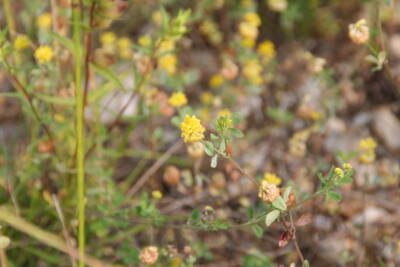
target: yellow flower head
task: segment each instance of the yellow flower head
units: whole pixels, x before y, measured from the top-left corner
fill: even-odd
[[[273,184],[278,186],[282,183],[282,179],[278,176],[273,173],[270,173],[268,172],[264,174],[264,180],[268,182],[269,184]]]
[[[343,163],[342,167],[344,167],[342,168],[348,171],[352,169],[353,168],[351,164],[349,163]]]
[[[204,139],[204,135],[205,129],[201,124],[200,120],[195,116],[190,116],[186,115],[184,120],[183,121],[180,125],[181,132],[181,136],[183,139],[185,143],[198,142]]]
[[[335,167],[334,172],[338,177],[342,178],[344,175],[344,173],[342,169],[340,168],[336,168]]]
[[[228,109],[225,108],[225,109],[220,110],[217,115],[217,117],[226,117],[230,118],[232,116],[232,112]]]
[[[255,40],[253,39],[245,38],[241,40],[241,45],[244,47],[253,48],[255,44]]]
[[[159,58],[158,63],[160,67],[161,68],[165,70],[170,74],[175,74],[176,72],[177,59],[176,55],[172,54],[168,54]]]
[[[201,95],[201,102],[204,104],[208,105],[212,104],[214,97],[210,92],[203,92]]]
[[[158,10],[152,13],[152,19],[157,25],[161,25],[162,21],[162,15],[160,11]]]
[[[36,49],[34,55],[36,59],[39,64],[43,64],[48,62],[52,60],[53,56],[53,52],[51,48],[49,46],[45,45],[43,45]]]
[[[224,80],[223,76],[219,74],[214,74],[216,75],[213,75],[210,79],[209,83],[210,87],[215,88],[217,88],[223,85],[224,81]]]
[[[272,42],[267,40],[263,42],[258,45],[257,52],[267,60],[269,60],[275,57],[276,53],[274,45]]]
[[[172,94],[172,96],[168,99],[168,103],[172,106],[175,107],[179,107],[183,106],[187,104],[187,99],[185,94],[181,92],[176,92]]]
[[[360,149],[358,150],[364,150],[375,149],[377,147],[377,143],[375,141],[372,137],[367,137],[369,138],[365,138],[361,140],[360,140],[358,148]]]
[[[261,25],[261,20],[257,13],[251,12],[244,14],[244,20],[248,23],[254,27],[257,27]]]
[[[50,27],[52,23],[52,18],[50,13],[44,13],[39,16],[38,17],[36,22],[38,27],[42,29],[46,29],[50,28]]]
[[[262,79],[261,74],[262,68],[258,61],[256,60],[250,60],[245,63],[243,67],[243,73],[246,78],[252,83],[254,84],[258,84],[262,83]]]
[[[117,39],[115,34],[112,32],[105,32],[103,33],[102,33],[100,37],[100,41],[103,46],[109,45],[114,43],[116,40]]]
[[[241,22],[239,25],[239,32],[242,37],[246,39],[250,39],[253,40],[257,38],[259,31],[258,33],[258,28],[248,22]]]
[[[126,37],[122,37],[117,40],[117,44],[118,50],[120,57],[125,58],[130,58],[132,55],[132,43],[130,39]]]
[[[153,193],[152,194],[153,198],[157,199],[161,199],[163,196],[163,195],[159,190],[155,190],[151,192]]]
[[[25,35],[18,35],[14,42],[14,46],[17,51],[21,51],[30,46],[30,42],[29,38]]]
[[[141,36],[138,40],[139,45],[140,45],[144,47],[150,46],[151,44],[151,40],[150,36],[146,34],[146,35]]]

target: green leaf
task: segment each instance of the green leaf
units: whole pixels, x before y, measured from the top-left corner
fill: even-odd
[[[109,69],[108,68],[97,66],[99,65],[90,64],[90,65],[98,74],[102,76],[109,81],[113,83],[117,88],[125,90],[125,89],[122,83],[115,73]]]
[[[261,226],[257,225],[253,225],[252,228],[253,231],[257,238],[261,238],[263,236],[264,230]]]
[[[282,197],[279,196],[279,197],[275,199],[272,203],[272,206],[282,211],[285,211],[287,208],[286,204]]]
[[[220,138],[218,136],[212,133],[211,132],[210,136],[212,140],[217,140]]]
[[[230,133],[235,137],[238,138],[240,138],[244,136],[243,132],[238,129],[234,128],[229,128]]]
[[[211,161],[211,165],[209,165],[213,168],[216,168],[217,167],[218,155],[219,154],[215,154],[212,158]]]
[[[69,39],[54,32],[50,32],[50,35],[55,39],[58,41],[66,48],[72,53],[74,53],[74,45],[73,41]]]
[[[226,143],[224,139],[223,139],[220,144],[219,151],[223,153],[226,151]]]
[[[211,157],[214,155],[214,148],[213,144],[209,141],[205,141],[204,144],[206,154]]]
[[[72,105],[72,106],[75,105],[75,98],[66,98],[51,96],[39,93],[35,93],[35,96],[39,99],[45,102],[53,104]]]
[[[266,217],[265,222],[267,227],[268,227],[279,217],[280,213],[280,211],[278,210],[273,210],[267,214]]]
[[[353,179],[350,177],[343,177],[340,181],[339,183],[342,184],[348,184],[353,182]]]
[[[193,210],[191,214],[190,219],[191,220],[195,221],[200,219],[201,214],[199,210]]]
[[[342,198],[341,194],[337,192],[332,191],[328,191],[327,195],[329,199],[336,200],[336,201],[340,201]]]
[[[284,193],[284,194],[283,198],[285,202],[288,201],[289,196],[291,192],[291,187],[289,187],[291,186],[287,187]]]
[[[302,266],[303,267],[310,267],[310,264],[308,260],[305,260]]]

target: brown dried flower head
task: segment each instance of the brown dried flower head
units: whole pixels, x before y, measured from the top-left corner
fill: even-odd
[[[141,263],[149,265],[156,263],[159,255],[157,247],[153,246],[147,246],[149,247],[145,247],[140,253],[139,258]]]
[[[350,24],[349,27],[349,36],[352,41],[357,44],[362,44],[366,43],[369,39],[369,27],[368,27],[365,19],[362,19],[360,20],[354,24]]]
[[[199,142],[195,142],[191,143],[188,143],[187,147],[187,151],[190,157],[195,158],[200,158],[204,155],[204,151],[205,151],[203,143]]]
[[[260,187],[258,196],[265,202],[268,203],[273,202],[276,198],[280,196],[280,191],[278,187],[275,184],[271,184],[264,180],[262,182]]]

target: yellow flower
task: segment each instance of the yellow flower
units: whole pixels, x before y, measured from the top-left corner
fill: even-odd
[[[210,92],[203,92],[200,97],[202,103],[208,105],[212,104],[214,97]]]
[[[343,169],[350,171],[348,170],[351,170],[353,168],[351,164],[349,163],[345,163],[342,165]]]
[[[122,37],[117,40],[117,45],[119,54],[121,58],[130,58],[132,55],[132,43],[130,39],[126,37]]]
[[[354,24],[350,24],[349,27],[349,36],[352,41],[357,44],[362,44],[366,43],[369,39],[369,29],[367,25],[367,23],[365,19],[362,19],[360,20]]]
[[[30,42],[29,38],[25,35],[18,35],[14,42],[14,46],[17,51],[19,51],[23,50],[28,47],[29,47],[30,43]]]
[[[254,27],[257,27],[261,25],[261,20],[257,13],[251,12],[244,14],[244,20]]]
[[[36,22],[38,27],[42,29],[47,29],[51,26],[52,20],[51,14],[49,13],[44,13],[39,16],[38,17]]]
[[[365,150],[374,149],[377,147],[377,143],[375,141],[372,137],[367,137],[369,138],[365,138],[361,140],[360,140],[358,148],[361,150]]]
[[[116,35],[112,32],[105,32],[103,33],[102,33],[100,37],[100,41],[103,46],[105,45],[109,45],[114,43],[116,40]]]
[[[198,142],[204,139],[204,135],[205,129],[201,124],[200,120],[195,116],[190,116],[186,115],[184,120],[183,121],[180,125],[181,132],[181,136],[183,139],[185,143]]]
[[[241,22],[239,25],[239,32],[242,37],[246,39],[251,39],[253,40],[257,38],[259,31],[258,33],[258,28],[248,22]]]
[[[155,190],[151,192],[153,193],[152,194],[153,198],[157,199],[161,199],[163,196],[163,195],[159,190]]]
[[[161,57],[158,59],[158,63],[161,68],[165,70],[170,74],[175,74],[176,72],[177,57],[173,54],[169,54]]]
[[[335,167],[334,172],[338,177],[342,178],[344,175],[344,173],[342,169],[340,168],[336,168]]]
[[[209,83],[210,87],[215,88],[222,86],[224,82],[224,80],[223,76],[219,74],[214,74],[216,75],[213,75],[210,79]]]
[[[172,94],[172,96],[168,99],[168,103],[172,106],[175,107],[179,107],[183,106],[187,104],[187,99],[185,94],[181,92],[176,92]]]
[[[152,19],[157,25],[161,25],[162,21],[162,15],[160,11],[158,10],[152,13]]]
[[[264,180],[268,182],[269,184],[273,184],[278,186],[282,183],[282,179],[278,176],[272,173],[267,172],[267,173],[264,174]]]
[[[262,79],[261,74],[262,68],[258,61],[256,60],[250,60],[245,63],[243,67],[243,73],[246,78],[253,84],[258,84],[262,83]]]
[[[225,108],[225,109],[220,110],[217,115],[217,117],[226,117],[230,118],[232,115],[231,111],[230,110]]]
[[[257,50],[260,55],[264,57],[265,60],[269,60],[275,57],[276,53],[274,45],[272,42],[267,40],[259,44]]]
[[[255,40],[253,39],[245,38],[241,40],[241,44],[243,47],[247,47],[250,48],[254,47],[255,43]]]
[[[151,45],[151,40],[150,36],[146,34],[146,35],[141,36],[138,40],[138,43],[142,46],[146,47]]]
[[[52,60],[53,56],[53,52],[51,48],[49,46],[45,45],[43,45],[36,49],[34,55],[36,59],[39,64],[43,64],[48,62]]]

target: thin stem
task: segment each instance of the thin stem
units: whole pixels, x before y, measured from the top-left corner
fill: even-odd
[[[14,40],[16,35],[16,26],[14,17],[14,13],[11,7],[10,1],[8,0],[3,0],[3,4],[4,12],[6,19],[7,25],[10,31],[9,32],[9,33],[11,40]],[[16,66],[19,66],[21,62],[20,54],[19,53],[15,51],[13,54],[15,62],[14,62]]]
[[[85,107],[87,104],[87,97],[89,88],[90,80],[90,74],[89,70],[90,66],[91,51],[92,41],[92,33],[93,21],[94,13],[96,6],[97,1],[93,1],[91,5],[89,17],[89,30],[86,35],[85,41],[86,43],[86,47],[85,66],[85,79],[84,94],[83,99]]]
[[[84,140],[84,120],[83,116],[84,110],[84,106],[82,84],[82,53],[83,53],[81,44],[82,34],[81,27],[82,19],[80,1],[78,0],[72,0],[72,13],[73,29],[74,51],[75,90],[76,104],[76,124],[77,154],[76,158],[77,176],[78,211],[79,229],[78,233],[79,255],[79,266],[84,267],[85,239],[85,180],[84,182],[85,174]]]
[[[296,233],[296,228],[295,228],[292,216],[292,213],[289,211],[288,213],[289,215],[291,226],[293,230],[293,240],[297,254],[298,254],[302,263],[303,266],[305,261],[305,260],[298,243]]]

